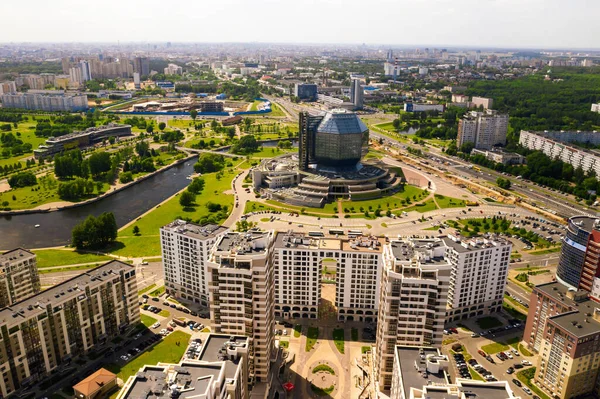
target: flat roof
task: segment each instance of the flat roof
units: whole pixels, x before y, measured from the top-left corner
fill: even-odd
[[[163,229],[197,239],[203,240],[213,238],[227,230],[227,228],[213,223],[208,223],[201,225],[178,219],[164,226]]]
[[[425,378],[414,365],[418,364],[425,368],[427,367],[424,363],[420,363],[421,359],[420,349],[422,349],[425,356],[432,355],[441,355],[438,349],[430,347],[418,347],[396,346],[397,357],[400,361],[400,370],[403,383],[404,395],[406,398],[410,398],[410,389],[413,387],[419,388],[429,384],[429,382],[436,384],[447,384],[448,382],[444,371],[436,374],[428,372]]]
[[[394,240],[390,242],[390,247],[393,255],[398,261],[405,262],[411,261],[418,252],[424,255],[419,258],[419,263],[423,264],[438,265],[443,265],[448,263],[443,256],[433,257],[435,256],[429,256],[431,251],[436,248],[443,247],[443,242],[438,239],[411,239],[407,240]]]
[[[290,231],[276,233],[274,245],[275,248],[282,248],[322,250],[338,251],[342,250],[348,252],[364,252],[381,253],[385,242],[384,238],[372,236],[359,236],[355,238],[343,237],[337,237],[323,231],[323,237],[313,237],[303,233]]]
[[[593,318],[594,311],[598,308],[600,308],[600,304],[596,304],[592,301],[586,301],[588,302],[579,303],[576,310],[547,318],[553,324],[566,331],[573,336],[578,337],[584,337],[589,335],[600,334],[600,322],[599,322]]]
[[[583,290],[576,291],[575,293],[571,294],[572,290],[560,283],[556,281],[547,283],[534,286],[534,291],[542,293],[547,296],[553,299],[555,302],[562,303],[567,306],[574,307],[579,303],[585,302],[590,300],[588,297],[587,292]],[[575,298],[582,298],[578,300],[568,297],[572,295]]]
[[[263,245],[258,241],[262,239],[267,239],[269,233],[260,231],[250,231],[245,233],[235,232],[230,232],[222,235],[217,243],[217,251],[230,252],[234,254],[245,255],[254,255],[264,253],[266,252],[268,242]]]
[[[0,254],[0,263],[13,260],[17,260],[23,257],[28,257],[35,256],[35,254],[34,253],[22,248],[16,248],[12,250],[10,250],[2,254]]]
[[[590,232],[594,230],[594,226],[596,221],[600,220],[599,218],[582,215],[580,216],[574,216],[570,218],[569,217],[569,222],[572,223],[581,229]]]
[[[452,239],[450,236],[442,238],[442,239],[447,246],[452,248],[457,252],[463,253],[480,250],[488,248],[494,248],[513,245],[510,242],[503,238],[494,235],[470,238],[468,239],[464,239],[452,236],[456,239]]]
[[[461,392],[465,393],[469,393],[472,395],[466,396],[469,399],[504,399],[515,398],[514,394],[506,382],[504,381],[489,383],[491,382],[476,382],[460,379]],[[505,384],[500,385],[498,384],[504,382]]]
[[[226,378],[234,378],[239,363],[230,360],[226,360],[220,355],[219,351],[228,343],[234,342],[237,344],[244,344],[248,347],[248,338],[244,336],[235,336],[215,334],[210,334],[203,344],[201,352],[198,359],[199,361],[214,362],[219,362],[224,361],[225,373]]]
[[[98,282],[107,281],[119,274],[121,270],[128,271],[134,271],[135,269],[132,265],[116,260],[112,260],[100,266],[86,271],[81,274],[54,286],[38,294],[25,299],[0,310],[0,325],[4,323],[11,324],[19,323],[37,314],[46,312],[46,305],[58,302],[63,303],[65,299],[85,295],[85,290],[86,286]]]

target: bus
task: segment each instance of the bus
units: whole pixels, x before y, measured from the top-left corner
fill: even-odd
[[[474,170],[478,172],[481,172],[481,169],[479,167],[475,166],[474,165],[473,170]]]
[[[324,237],[324,233],[320,231],[311,231],[307,234],[311,237]]]
[[[348,236],[351,237],[362,236],[363,234],[361,230],[349,230],[348,232]]]
[[[342,230],[334,229],[330,229],[329,232],[330,235],[344,235],[344,231]]]

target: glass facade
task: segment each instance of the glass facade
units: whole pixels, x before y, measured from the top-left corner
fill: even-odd
[[[314,148],[315,160],[318,165],[337,167],[354,166],[360,161],[361,157],[368,152],[368,144],[369,132],[366,126],[355,113],[352,113],[341,110],[335,110],[326,114],[316,130]]]
[[[584,263],[587,243],[592,230],[595,219],[586,217],[574,217],[569,220],[567,231],[562,243],[562,247],[556,275],[560,282],[565,283],[575,288],[579,287],[580,278]]]

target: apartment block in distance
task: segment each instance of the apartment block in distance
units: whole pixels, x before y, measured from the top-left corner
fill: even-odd
[[[135,268],[128,264],[117,261],[111,261],[19,302],[0,310],[0,396],[6,397],[21,387],[30,385],[72,359],[88,352],[96,346],[124,333],[128,328],[137,325],[140,321],[137,286]]]
[[[209,297],[207,281],[207,269],[205,260],[209,257],[210,250],[218,238],[228,230],[224,227],[214,224],[198,225],[181,220],[176,220],[160,229],[162,257],[166,292],[170,295],[208,307]]]
[[[304,234],[290,231],[276,234],[273,250],[273,259],[275,274],[275,317],[286,319],[307,318],[314,319],[318,318],[318,308],[321,295],[321,275],[325,267],[330,268],[336,274],[336,286],[335,305],[338,310],[338,321],[360,321],[371,322],[376,320],[379,298],[379,288],[381,272],[381,261],[382,249],[385,242],[382,238],[363,236],[351,238],[323,237],[312,237]]]
[[[426,346],[441,346],[443,337],[447,296],[452,266],[444,257],[446,248],[441,239],[409,239],[405,241],[394,240],[383,248],[383,266],[377,335],[377,346],[375,361],[375,370],[381,390],[389,389],[392,381],[394,358],[397,345]]]
[[[244,335],[250,337],[249,359],[250,365],[249,376],[259,383],[264,383],[268,381],[271,358],[274,353],[274,280],[273,265],[270,259],[274,233],[251,230],[245,233],[227,232],[219,237],[207,261],[210,316],[213,329],[219,333],[234,335]]]
[[[184,360],[177,364],[144,365],[139,372],[129,377],[116,399],[165,398],[232,399],[245,399],[249,398],[248,387],[248,360],[249,342],[247,337],[211,334],[205,338],[201,338],[201,352],[198,360],[188,361]],[[149,392],[154,394],[148,397]]]
[[[479,149],[488,150],[497,145],[505,145],[508,128],[509,115],[505,114],[500,114],[492,110],[488,110],[483,112],[472,111],[466,114],[459,120],[457,142],[459,148],[464,144],[473,142],[474,148]]]
[[[24,249],[18,248],[0,255],[0,309],[11,305],[37,293],[40,291],[40,284],[35,254]]]
[[[14,94],[1,94],[0,99],[4,108],[12,108],[32,110],[51,111],[60,111],[69,112],[84,111],[88,109],[87,96],[83,94],[69,94],[57,93],[56,95],[32,93],[16,93]]]
[[[490,235],[468,239],[462,239],[452,235],[442,239],[447,247],[445,257],[453,264],[448,295],[446,318],[447,322],[455,321],[497,312],[501,312],[512,245],[510,241],[494,235]]]

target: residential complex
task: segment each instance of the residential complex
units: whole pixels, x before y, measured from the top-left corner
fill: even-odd
[[[451,274],[446,317],[447,322],[460,320],[501,311],[506,283],[512,243],[507,240],[497,236],[479,237],[468,239],[461,239],[455,236],[450,235],[443,239],[446,246],[446,257],[453,265]]]
[[[444,258],[446,247],[441,239],[408,239],[404,241],[393,240],[383,249],[383,261],[377,332],[377,347],[374,360],[376,376],[381,390],[389,389],[392,384],[392,378],[395,349],[397,345],[426,346],[435,345],[441,347],[445,320],[446,303],[452,265]]]
[[[19,248],[0,254],[0,309],[11,305],[39,292],[40,290],[40,284],[35,254],[24,249]]]
[[[448,372],[450,362],[447,356],[442,355],[438,348],[430,347],[398,346],[393,348],[393,378],[389,399],[525,399],[524,397],[515,395],[507,381],[500,381],[488,382],[463,379],[459,378],[450,385]]]
[[[45,376],[67,362],[80,355],[87,353],[96,346],[122,334],[128,328],[137,325],[140,321],[135,267],[119,261],[111,261],[19,302],[0,310],[0,395],[6,397],[20,387],[29,385]]]
[[[271,359],[274,353],[274,277],[273,264],[270,258],[274,236],[273,232],[253,231],[245,233],[227,232],[218,238],[207,260],[210,313],[211,325],[216,332],[234,335],[244,335],[251,337],[249,353],[250,368],[249,376],[257,382],[267,382],[269,373]]]
[[[86,94],[65,94],[60,92],[56,94],[22,93],[8,94],[1,94],[0,99],[4,108],[14,108],[31,110],[52,111],[61,111],[70,112],[83,111],[88,109],[88,100]]]
[[[207,278],[207,266],[205,261],[209,256],[210,251],[217,240],[227,229],[218,225],[210,224],[198,225],[181,220],[176,220],[160,229],[162,257],[166,292],[170,295],[203,305],[208,307],[209,297]]]
[[[458,127],[457,146],[460,148],[463,144],[472,143],[476,149],[481,149],[488,150],[497,145],[505,145],[508,128],[508,122],[509,116],[506,114],[500,114],[495,111],[487,109],[485,112],[471,111],[463,116],[459,121]]]
[[[50,157],[64,151],[80,148],[84,148],[101,142],[110,137],[119,137],[131,135],[131,126],[120,124],[110,123],[103,126],[89,128],[83,131],[75,132],[56,137],[51,137],[46,140],[45,144],[41,144],[37,149],[34,149],[34,155],[37,159]]]
[[[527,149],[540,151],[552,159],[558,159],[573,166],[574,169],[580,168],[585,172],[594,171],[596,175],[600,175],[600,153],[593,150],[587,150],[567,145],[567,143],[586,143],[594,145],[600,144],[600,133],[594,132],[552,132],[548,131],[540,132],[532,132],[522,130],[520,133],[519,144]]]
[[[282,319],[297,318],[306,318],[317,319],[319,303],[321,296],[321,276],[325,269],[330,269],[336,280],[336,290],[335,305],[338,311],[338,321],[375,321],[379,302],[379,288],[381,268],[381,258],[384,240],[376,237],[337,238],[331,237],[311,237],[302,233],[289,232],[276,234],[273,250],[273,261],[275,273],[275,316]]]
[[[3,81],[5,82],[0,82],[0,95],[3,94],[11,94],[16,93],[17,90],[16,85],[14,81]]]
[[[245,399],[249,398],[248,385],[248,358],[250,347],[249,339],[245,336],[209,334],[201,344],[201,352],[198,360],[188,361],[184,360],[176,364],[159,363],[155,365],[144,365],[139,372],[128,378],[116,399],[132,399],[147,398],[150,391],[157,398],[177,397],[186,398],[219,399],[225,398],[232,399]]]

